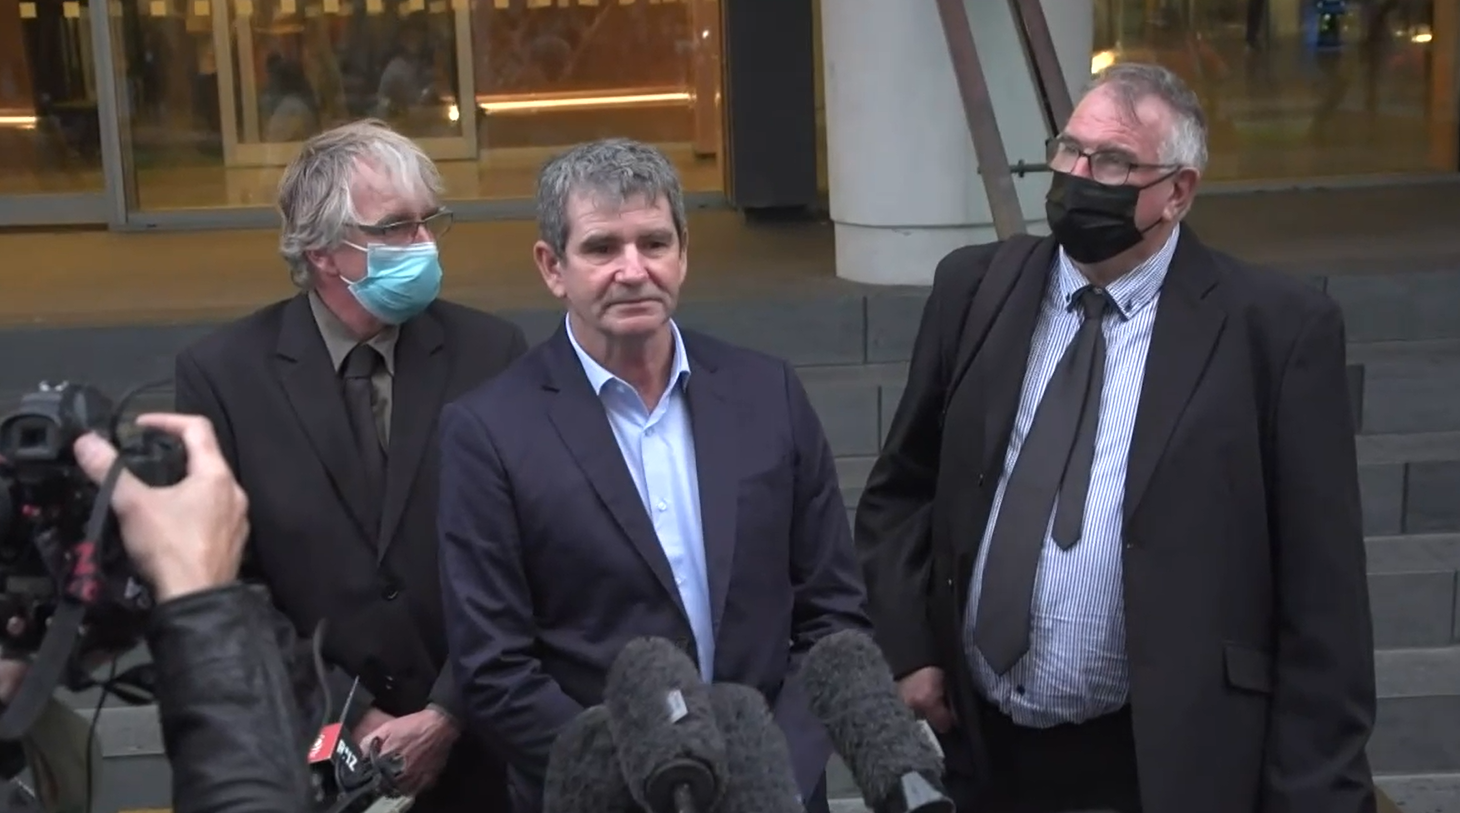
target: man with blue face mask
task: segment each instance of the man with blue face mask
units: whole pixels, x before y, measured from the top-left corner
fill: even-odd
[[[414,143],[377,121],[360,121],[321,134],[308,141],[280,181],[279,207],[283,224],[279,247],[300,293],[224,327],[181,352],[176,361],[177,411],[206,415],[215,425],[221,447],[249,498],[251,533],[243,577],[262,581],[303,635],[329,620],[324,647],[338,712],[363,746],[403,758],[405,788],[418,798],[413,809],[430,813],[505,810],[502,768],[479,743],[460,737],[460,700],[447,663],[436,555],[437,454],[435,422],[443,404],[498,373],[527,349],[522,330],[500,318],[439,300],[442,272],[436,244],[453,219],[441,202],[441,180],[433,163]]]

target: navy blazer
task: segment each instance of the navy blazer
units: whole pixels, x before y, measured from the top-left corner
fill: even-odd
[[[471,730],[505,753],[513,769],[514,798],[519,809],[539,809],[542,778],[553,738],[584,707],[601,702],[607,669],[627,641],[642,635],[676,640],[693,658],[693,636],[668,564],[599,402],[563,327],[497,377],[448,405],[441,416],[440,560],[449,648]],[[846,628],[869,629],[863,589],[829,443],[796,374],[780,360],[687,330],[681,332],[691,368],[686,390],[693,431],[716,647],[715,680],[755,686],[765,694],[790,747],[799,788],[808,796],[823,775],[832,748],[793,676],[799,657],[824,635]]]

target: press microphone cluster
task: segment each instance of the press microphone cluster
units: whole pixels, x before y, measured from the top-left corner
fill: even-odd
[[[828,733],[834,747],[848,767],[866,803],[873,813],[953,813],[955,807],[941,786],[943,759],[915,716],[901,700],[890,669],[873,640],[861,632],[850,630],[832,634],[818,641],[808,653],[799,673],[814,713]]]
[[[324,727],[310,749],[308,757],[313,798],[313,809],[322,813],[402,813],[411,807],[414,800],[399,793],[396,783],[402,768],[397,755],[383,756],[373,751],[368,755],[362,752],[341,723],[332,723]]]
[[[650,638],[633,641],[624,648],[609,671],[603,705],[587,708],[558,736],[551,750],[544,785],[544,813],[799,813],[802,808],[797,798],[786,745],[761,694],[752,688],[728,684],[705,685],[690,659],[668,640]]]

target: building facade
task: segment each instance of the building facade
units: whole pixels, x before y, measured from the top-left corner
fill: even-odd
[[[857,0],[0,0],[0,226],[98,225],[120,230],[268,225],[279,171],[309,134],[350,119],[377,115],[418,140],[442,167],[453,209],[464,219],[530,217],[534,170],[555,149],[589,138],[619,133],[661,144],[677,163],[695,204],[753,209],[830,205],[847,277],[878,282],[917,282],[885,277],[887,251],[934,254],[989,233],[988,214],[934,4]],[[1076,87],[1095,69],[1118,59],[1159,61],[1184,75],[1204,98],[1212,120],[1211,182],[1240,185],[1453,175],[1460,169],[1456,85],[1460,9],[1439,0],[1043,0],[1066,77]],[[1040,160],[1044,134],[1006,3],[967,0],[1010,159]],[[1039,221],[1044,178],[1032,175],[1018,182],[1030,221]]]

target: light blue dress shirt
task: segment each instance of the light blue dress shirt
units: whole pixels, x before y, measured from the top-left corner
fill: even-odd
[[[986,698],[1019,725],[1040,728],[1085,721],[1116,711],[1129,701],[1129,685],[1122,581],[1123,505],[1127,463],[1161,289],[1179,238],[1179,227],[1153,256],[1106,288],[1117,306],[1102,322],[1108,348],[1096,443],[1081,539],[1066,551],[1046,535],[1033,592],[1029,651],[1006,675],[995,675],[972,641],[978,599],[991,538],[1008,479],[1032,424],[1035,410],[1063,352],[1075,336],[1084,317],[1072,305],[1074,295],[1089,283],[1060,248],[1033,337],[1015,423],[972,580],[964,636],[975,680]]]
[[[653,410],[649,410],[635,389],[591,358],[576,340],[570,321],[566,331],[592,388],[598,394],[619,447],[671,569],[695,639],[701,674],[706,683],[713,680],[715,643],[700,506],[695,448],[685,389],[691,372],[680,331],[671,321],[675,352],[667,390]]]

